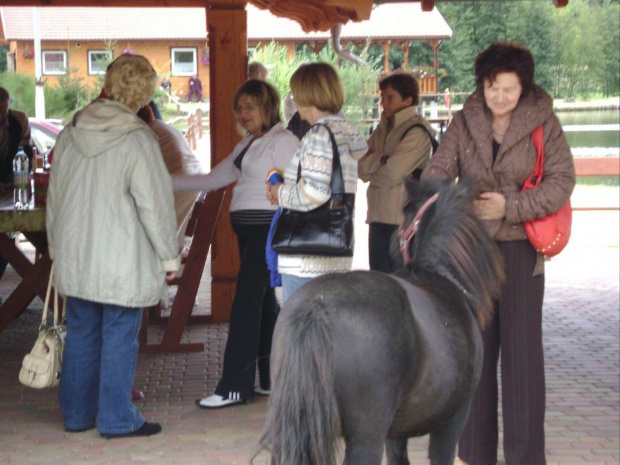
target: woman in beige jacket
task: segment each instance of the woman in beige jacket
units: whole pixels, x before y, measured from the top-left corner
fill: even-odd
[[[361,180],[369,183],[367,194],[368,212],[366,221],[369,225],[369,259],[370,269],[389,273],[396,270],[389,254],[389,246],[392,235],[402,220],[403,178],[417,170],[423,168],[429,159],[432,146],[429,134],[436,134],[426,120],[417,114],[417,107],[419,103],[419,86],[417,80],[411,74],[400,72],[388,76],[380,81],[381,99],[383,110],[379,125],[373,132],[368,140],[369,152],[358,162],[358,175]]]
[[[506,279],[493,319],[483,331],[484,349],[484,363],[481,378],[473,401],[469,418],[460,440],[458,454],[461,460],[470,464],[489,465],[497,463],[498,428],[498,397],[497,374],[498,359],[501,351],[504,452],[507,465],[545,465],[544,419],[545,409],[545,389],[542,335],[542,309],[544,289],[543,260],[526,238],[524,222],[555,212],[569,199],[575,184],[575,172],[571,152],[548,94],[533,83],[534,63],[530,50],[512,44],[496,43],[478,55],[475,65],[477,89],[468,99],[449,127],[438,150],[422,174],[422,179],[437,177],[451,180],[467,177],[473,180],[479,217],[484,221],[503,254],[506,268]],[[545,154],[544,179],[536,189],[522,191],[523,184],[534,169],[537,154],[532,141],[532,131],[542,124],[543,128]]]

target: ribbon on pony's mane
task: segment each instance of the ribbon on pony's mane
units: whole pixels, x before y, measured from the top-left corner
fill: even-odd
[[[417,213],[413,220],[405,230],[404,227],[404,219],[399,227],[398,232],[400,250],[403,260],[405,266],[408,266],[412,262],[412,258],[409,254],[408,247],[411,240],[418,230],[420,221],[425,211],[439,198],[439,193],[435,193],[434,195],[427,199]]]

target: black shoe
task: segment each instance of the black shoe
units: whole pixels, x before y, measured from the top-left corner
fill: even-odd
[[[83,432],[94,429],[95,427],[96,426],[91,426],[91,427],[75,429],[71,428],[65,428],[65,432],[72,433],[78,433]]]
[[[132,432],[116,434],[112,433],[101,433],[101,436],[107,439],[120,438],[132,437],[145,436],[150,436],[159,433],[162,429],[160,423],[153,423],[145,422],[140,428]]]

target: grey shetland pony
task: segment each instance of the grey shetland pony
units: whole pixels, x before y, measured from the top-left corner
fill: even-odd
[[[271,363],[272,387],[267,423],[258,448],[271,451],[271,465],[335,465],[339,450],[338,436],[343,436],[345,444],[344,465],[380,465],[385,446],[389,465],[407,465],[407,438],[430,433],[429,456],[432,465],[452,465],[458,440],[468,415],[471,400],[479,378],[483,357],[480,329],[489,319],[503,279],[502,263],[496,245],[474,213],[471,184],[407,181],[408,202],[404,208],[405,220],[393,247],[394,252],[403,256],[403,269],[394,275],[365,271],[326,275],[313,280],[300,288],[284,305],[275,329]]]

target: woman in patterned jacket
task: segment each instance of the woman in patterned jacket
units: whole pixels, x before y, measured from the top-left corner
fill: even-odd
[[[284,173],[284,183],[267,187],[267,197],[273,203],[292,210],[309,211],[318,208],[331,198],[330,184],[332,173],[333,150],[328,129],[324,125],[328,126],[335,138],[340,158],[346,193],[355,193],[357,184],[357,160],[365,154],[368,148],[364,138],[358,133],[357,129],[342,116],[338,116],[344,101],[344,92],[341,81],[333,67],[325,63],[302,64],[291,77],[290,85],[300,116],[313,126],[302,139],[300,146]],[[278,255],[278,270],[282,276],[283,297],[285,301],[300,286],[311,279],[326,273],[351,271],[353,257],[340,257],[289,255]],[[301,178],[297,180],[298,168],[301,164]]]

